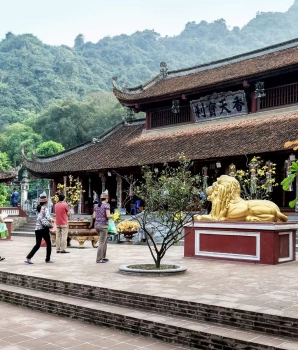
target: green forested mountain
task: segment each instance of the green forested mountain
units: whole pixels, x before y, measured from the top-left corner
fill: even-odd
[[[0,43],[0,145],[2,152],[9,133],[14,127],[17,131],[22,126],[26,135],[29,127],[34,133],[39,134],[43,141],[53,140],[61,143],[66,148],[88,140],[121,120],[124,110],[109,92],[112,88],[111,78],[116,75],[119,82],[131,87],[144,82],[159,73],[159,62],[166,61],[169,70],[187,67],[245,52],[298,37],[298,0],[293,5],[286,13],[260,13],[241,29],[237,27],[229,29],[222,18],[210,24],[205,21],[198,23],[189,21],[180,35],[172,37],[162,37],[152,30],[146,30],[129,35],[122,35],[104,38],[95,43],[85,42],[81,33],[74,39],[74,47],[46,45],[32,34],[15,35],[9,31]],[[69,126],[76,126],[79,131],[74,133]]]

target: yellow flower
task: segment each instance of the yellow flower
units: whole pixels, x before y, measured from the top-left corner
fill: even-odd
[[[120,233],[122,232],[126,232],[137,231],[137,230],[140,226],[140,224],[139,223],[134,221],[125,220],[121,222],[120,222],[117,227],[117,231]]]
[[[185,216],[182,211],[181,213],[177,213],[174,217],[174,221],[180,221],[184,220]]]
[[[120,211],[115,211],[115,212],[112,216],[113,220],[116,222],[120,221],[120,217],[121,217]]]

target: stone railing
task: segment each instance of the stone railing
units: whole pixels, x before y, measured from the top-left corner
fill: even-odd
[[[11,217],[11,216],[18,217],[25,217],[29,216],[25,213],[21,207],[0,207],[0,214],[4,213]]]
[[[15,230],[21,226],[26,222],[28,221],[28,216],[25,212],[21,207],[0,207],[0,214],[7,214],[7,219],[4,221],[6,222],[8,218],[10,223],[11,221],[10,227],[10,231],[14,231]]]

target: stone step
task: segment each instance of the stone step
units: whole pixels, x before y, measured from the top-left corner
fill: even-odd
[[[33,231],[12,231],[12,236],[18,236],[33,237],[35,236],[35,232]]]
[[[20,226],[19,228],[15,229],[15,231],[28,231],[35,230],[35,225],[26,226],[28,225],[24,226]]]
[[[195,321],[187,319],[182,317],[161,315],[153,312],[135,310],[130,308],[113,305],[66,296],[37,291],[33,292],[24,288],[0,284],[0,301],[32,309],[38,311],[78,320],[100,326],[105,326],[139,335],[156,338],[169,343],[180,345],[203,350],[247,349],[254,350],[275,350],[281,349],[288,350],[298,349],[298,341],[290,341],[285,338],[265,335],[257,332],[253,332],[241,331],[232,327],[216,326],[210,323]]]
[[[29,226],[31,227],[26,226],[22,226],[14,230],[15,232],[22,231],[22,232],[24,231],[28,232],[33,231],[34,233],[35,227],[36,226]]]
[[[51,279],[0,271],[0,283],[7,285],[30,289],[38,292],[52,293],[59,295],[78,298],[111,305],[129,308],[143,312],[156,313],[162,316],[177,317],[182,317],[190,322],[206,322],[215,326],[223,326],[236,328],[240,331],[256,332],[277,337],[284,337],[298,340],[298,319],[293,317],[285,317],[279,314],[277,310],[272,310],[271,313],[260,312],[256,312],[250,309],[233,308],[230,302],[226,307],[213,304],[199,303],[186,300],[176,299],[158,296],[135,293],[83,284],[55,280]]]

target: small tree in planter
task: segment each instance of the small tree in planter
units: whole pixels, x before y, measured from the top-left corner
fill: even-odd
[[[279,185],[275,180],[276,168],[276,164],[269,161],[265,163],[259,156],[254,156],[250,161],[246,170],[238,170],[235,172],[230,172],[230,176],[234,176],[239,182],[241,187],[241,197],[246,200],[257,199],[265,200],[270,200],[274,187]]]
[[[171,167],[166,163],[160,172],[156,167],[153,171],[149,166],[143,166],[143,177],[142,181],[133,182],[127,179],[130,184],[130,193],[139,197],[145,204],[145,210],[133,218],[138,222],[142,231],[146,234],[148,247],[155,264],[156,269],[162,268],[161,262],[169,248],[190,232],[183,233],[183,227],[186,222],[193,224],[194,220],[194,216],[202,205],[202,201],[199,196],[201,187],[201,179],[199,175],[192,175],[190,168],[193,164],[182,155],[179,156],[179,167]],[[157,244],[153,238],[157,232],[162,238],[161,244]]]
[[[82,189],[82,183],[76,179],[74,179],[72,175],[68,175],[69,181],[69,185],[65,187],[63,183],[58,183],[57,187],[57,191],[55,195],[52,198],[56,204],[59,200],[59,197],[58,199],[59,194],[65,194],[65,199],[67,203],[70,208],[71,214],[72,217],[74,213],[74,206],[78,204],[81,198],[81,193],[86,191]]]

